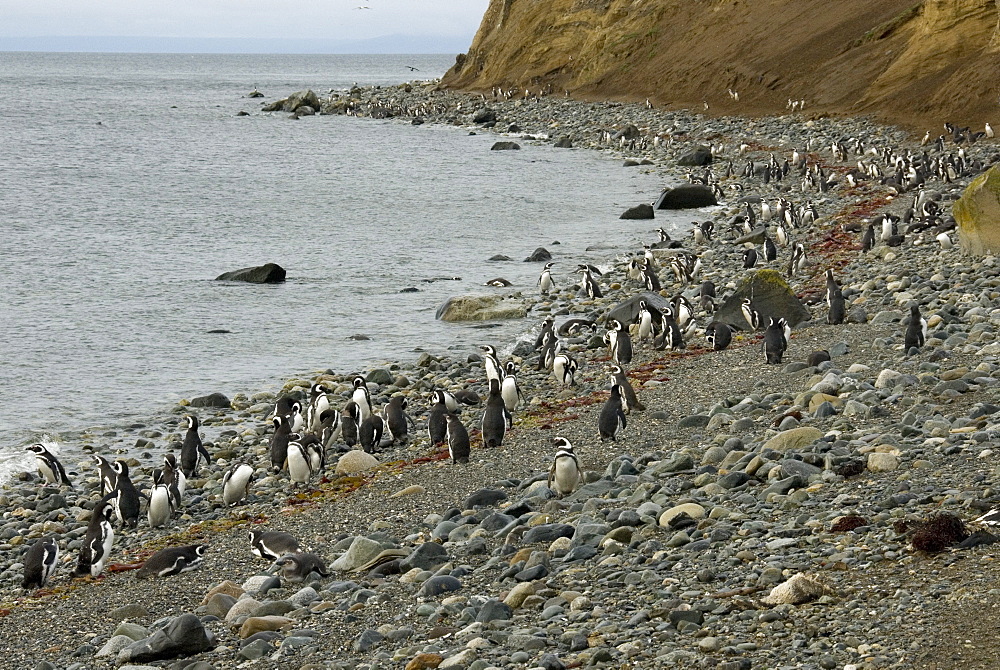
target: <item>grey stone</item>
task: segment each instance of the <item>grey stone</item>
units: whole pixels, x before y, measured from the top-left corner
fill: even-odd
[[[416,547],[407,557],[400,561],[400,570],[405,573],[415,568],[425,570],[433,570],[445,563],[449,560],[447,552],[441,545],[434,542],[426,542]]]
[[[477,622],[487,623],[496,620],[508,620],[513,616],[513,611],[511,607],[505,603],[496,599],[489,599],[481,608],[476,617]]]
[[[567,524],[553,523],[535,526],[529,529],[522,537],[521,543],[526,545],[538,542],[550,543],[555,540],[561,537],[572,537],[575,531],[574,526]]]
[[[422,597],[433,597],[446,592],[456,591],[462,588],[461,582],[457,578],[447,575],[441,575],[432,577],[424,582],[418,593]]]
[[[516,150],[521,149],[520,145],[515,142],[511,141],[497,141],[491,146],[491,151]]]
[[[677,160],[677,165],[689,167],[698,167],[710,165],[714,161],[710,147],[700,146],[693,151],[683,155]]]
[[[810,313],[802,304],[780,273],[769,269],[762,269],[754,272],[740,282],[735,292],[726,299],[714,315],[714,319],[731,325],[740,330],[745,331],[751,329],[741,310],[742,303],[745,298],[752,298],[752,307],[760,313],[763,323],[767,323],[769,317],[785,318],[792,327],[810,318]]]
[[[361,653],[366,652],[384,639],[384,636],[376,630],[372,629],[367,629],[357,636],[352,645],[352,650],[357,653]]]
[[[231,408],[231,401],[224,394],[217,392],[205,396],[195,397],[190,400],[189,406],[197,408]]]
[[[654,209],[665,210],[673,210],[706,207],[717,205],[718,203],[712,190],[706,186],[694,184],[684,184],[661,193],[654,205]]]
[[[653,207],[649,204],[644,203],[627,209],[620,217],[620,219],[627,220],[646,220],[655,218]]]
[[[472,494],[463,502],[463,509],[473,509],[477,507],[491,507],[507,499],[507,495],[504,491],[495,489],[480,489]]]
[[[285,281],[286,277],[286,273],[285,269],[274,263],[266,263],[265,265],[243,268],[238,270],[226,272],[216,277],[216,280],[231,281],[237,281],[262,284],[267,283],[281,283]]]
[[[187,656],[207,651],[215,646],[215,637],[194,614],[186,613],[172,619],[166,626],[147,638],[133,643],[122,650],[118,657],[119,661],[135,661],[140,662],[162,660]]]

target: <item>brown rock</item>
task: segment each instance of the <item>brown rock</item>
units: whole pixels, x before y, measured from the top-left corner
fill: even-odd
[[[218,593],[223,593],[238,599],[244,592],[240,586],[232,581],[227,580],[214,586],[207,592],[200,605],[207,605],[211,598]]]
[[[958,201],[953,205],[953,213],[958,226],[959,240],[963,252],[978,256],[1000,253],[1000,166],[994,165],[989,170],[972,181]]]
[[[292,624],[292,619],[280,616],[264,616],[262,617],[251,617],[245,620],[240,629],[239,635],[241,639],[245,639],[257,633],[265,631],[276,631]]]
[[[440,654],[426,653],[421,653],[409,661],[405,667],[405,670],[424,670],[437,668],[443,662],[444,658]]]

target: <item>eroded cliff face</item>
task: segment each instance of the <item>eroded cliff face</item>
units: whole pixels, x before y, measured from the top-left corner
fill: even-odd
[[[655,104],[700,109],[707,103],[711,113],[754,115],[785,112],[789,100],[806,100],[805,113],[867,114],[916,128],[949,120],[960,125],[978,125],[1000,117],[1000,10],[994,0],[592,0],[492,0],[470,50],[443,79],[443,86],[488,92],[495,87],[513,90],[590,99],[649,100]]]

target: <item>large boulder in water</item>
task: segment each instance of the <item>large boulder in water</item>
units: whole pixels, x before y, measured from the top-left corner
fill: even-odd
[[[648,306],[661,312],[665,310],[670,304],[668,300],[658,294],[650,292],[645,292],[634,295],[610,310],[607,316],[608,319],[616,319],[624,324],[634,323],[638,316],[640,300],[645,300]]]
[[[752,298],[752,307],[760,313],[762,322],[766,325],[770,317],[786,319],[789,325],[793,327],[810,318],[810,314],[795,295],[781,274],[775,270],[763,269],[755,272],[742,280],[735,291],[720,307],[714,315],[714,320],[724,322],[744,331],[751,329],[740,309],[744,298]]]
[[[654,209],[667,209],[672,210],[704,207],[718,204],[714,194],[711,189],[703,185],[691,184],[686,184],[662,192],[654,205]]]
[[[539,247],[528,257],[524,259],[524,262],[547,262],[553,259],[550,253],[543,247]]]
[[[513,150],[518,150],[521,148],[520,145],[515,142],[511,141],[497,141],[492,145],[491,149],[492,151]]]
[[[644,203],[628,209],[620,216],[620,219],[629,220],[646,220],[654,218],[654,211],[652,206],[648,203]]]
[[[527,305],[522,302],[502,296],[494,295],[467,295],[465,296],[454,296],[445,301],[438,309],[436,315],[437,319],[448,322],[475,321],[484,321],[523,318],[527,316]]]
[[[992,255],[1000,252],[1000,166],[995,165],[972,181],[959,199],[953,204],[953,212],[959,232],[959,241],[963,252],[977,256]]]
[[[267,112],[274,111],[294,112],[301,107],[309,107],[315,110],[321,107],[320,101],[317,95],[311,90],[304,90],[296,92],[284,99],[276,101],[264,107],[263,111]]]
[[[216,280],[240,281],[252,283],[280,283],[285,281],[286,275],[286,271],[279,265],[272,263],[267,263],[261,266],[250,267],[224,273],[218,276]]]

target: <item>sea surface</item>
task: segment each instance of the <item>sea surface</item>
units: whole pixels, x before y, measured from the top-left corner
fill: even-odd
[[[0,226],[0,476],[31,465],[22,448],[44,437],[71,449],[81,430],[120,426],[165,412],[179,399],[219,391],[228,395],[277,390],[285,379],[322,370],[357,372],[388,361],[412,362],[420,352],[472,352],[479,344],[504,342],[528,331],[538,319],[508,322],[489,330],[435,321],[436,308],[450,295],[494,291],[481,285],[497,275],[533,294],[540,265],[520,261],[541,245],[557,257],[557,279],[565,285],[579,259],[599,263],[654,239],[651,229],[671,222],[619,222],[621,210],[656,197],[661,181],[598,151],[553,149],[524,142],[520,152],[489,152],[496,136],[457,128],[335,116],[301,118],[259,112],[262,101],[245,97],[256,87],[268,102],[308,87],[318,92],[439,77],[452,64],[454,56],[181,55],[0,53]],[[266,286],[213,281],[223,271],[275,261],[289,272],[286,284]],[[487,263],[493,254],[507,254],[516,262]]]

